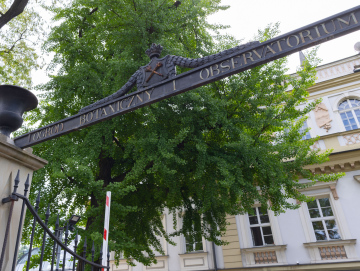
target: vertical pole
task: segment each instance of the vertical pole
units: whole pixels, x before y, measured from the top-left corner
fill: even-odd
[[[53,271],[53,267],[55,258],[55,252],[57,244],[56,240],[54,240],[53,250],[52,255],[51,270],[52,271]],[[58,236],[59,220],[59,214],[57,217],[57,220],[55,224],[55,229],[54,234],[58,240]]]
[[[61,255],[61,248],[57,243],[57,249],[56,256],[57,254],[56,265],[56,271],[59,271],[59,267]],[[59,228],[58,237],[59,235],[58,239],[61,243],[62,242],[63,232],[63,228],[61,227]]]
[[[87,237],[85,237],[85,239],[83,249],[83,258],[86,258],[86,250],[87,246],[86,241],[87,241]],[[82,271],[84,271],[85,267],[85,263],[83,260],[82,265]]]
[[[10,230],[10,226],[13,210],[14,205],[14,201],[11,201],[11,204],[9,214],[7,225],[5,233],[5,236],[3,245],[1,254],[0,263],[0,271],[2,270],[3,261],[4,259],[5,253],[7,242],[9,231]]]
[[[100,250],[99,262],[102,263],[103,261],[103,250],[101,245]],[[103,267],[102,270],[103,271],[104,271]]]
[[[75,243],[74,248],[74,252],[77,253],[78,236],[78,233],[76,229]],[[76,259],[76,257],[74,257],[73,262],[73,271],[75,271]]]
[[[68,229],[69,223],[67,223],[65,233],[65,246],[67,246],[68,236]],[[65,269],[66,261],[66,251],[64,248],[63,262],[62,271],[66,270]]]
[[[91,260],[94,264],[94,255],[95,251],[94,244],[94,240],[93,242],[91,252],[92,257],[90,258],[93,260]],[[93,266],[91,266],[91,271],[93,271]]]
[[[110,270],[110,253],[109,248],[108,246],[107,259],[107,267],[108,271]]]
[[[34,235],[36,223],[36,219],[34,216],[32,231],[31,237],[29,250],[28,255],[27,265],[26,270],[27,271],[29,270],[31,255],[32,248]],[[39,192],[36,200],[35,209],[36,213],[38,211],[40,200],[40,192]]]
[[[43,261],[44,253],[46,238],[46,232],[44,228],[43,241],[41,251],[40,263],[39,267],[39,271],[42,271],[42,267]],[[49,209],[50,205],[49,203],[46,213],[45,224],[47,226],[50,214],[50,213]]]
[[[102,252],[105,254],[103,255],[107,255],[108,245],[109,229],[110,211],[111,196],[111,192],[107,190],[106,195],[105,213],[104,228],[104,234],[103,239]],[[106,266],[107,262],[106,261],[106,257],[103,257],[102,261],[99,262],[104,266]]]
[[[25,201],[23,200],[21,212],[20,219],[17,236],[15,248],[13,262],[11,271],[15,271],[16,264],[18,251],[19,246],[20,242],[20,238],[22,226],[23,217],[24,215],[25,205]],[[30,184],[29,178],[29,174],[28,173],[27,178],[25,184],[24,192],[24,196],[26,197]]]
[[[5,233],[3,245],[0,258],[0,271],[2,270],[3,260],[4,262],[5,253],[7,242],[8,237],[10,229],[11,220],[13,212],[14,204],[14,198],[10,196],[10,200],[11,202],[8,219]],[[17,175],[15,178],[14,182],[15,182],[14,186],[14,190],[13,193],[16,193],[18,187],[19,181],[20,183],[19,174],[20,170],[18,170]],[[3,202],[4,204],[4,199]]]

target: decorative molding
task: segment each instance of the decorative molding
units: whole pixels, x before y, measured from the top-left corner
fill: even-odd
[[[263,252],[255,252],[254,255],[255,260],[255,264],[269,264],[278,263],[276,253],[275,251],[265,251]]]
[[[337,181],[332,181],[334,182],[317,182],[313,185],[309,187],[302,189],[298,190],[301,191],[310,191],[322,189],[326,189],[329,188],[332,194],[334,199],[337,200],[339,199],[339,197],[337,193],[336,187],[337,183]],[[299,204],[301,203],[297,201],[297,204]]]
[[[338,261],[343,261],[356,260],[358,257],[355,249],[356,239],[348,239],[346,240],[339,240],[323,241],[304,243],[304,245],[308,250],[311,259],[311,263],[318,263]]]
[[[327,108],[325,104],[323,103],[319,103],[321,104],[316,105],[315,109],[313,110],[314,112],[316,124],[317,124],[319,128],[323,128],[327,130],[325,131],[328,132],[330,128],[331,130],[331,126],[330,122],[332,121],[330,118],[330,116]]]
[[[353,176],[354,180],[355,180],[360,183],[360,175],[355,175]]]
[[[349,145],[351,145],[360,143],[360,133],[352,133],[354,134],[344,135],[343,138],[344,139],[346,143],[344,144]]]
[[[352,57],[341,61],[336,61],[335,63],[331,63],[317,68],[317,77],[316,83],[317,83],[331,79],[340,77],[345,75],[352,74],[353,72],[354,67],[360,63],[357,55],[354,56],[356,57]]]
[[[121,259],[118,264],[117,266],[115,263],[115,261],[112,261],[111,264],[111,270],[114,271],[132,271],[132,266],[127,263],[125,259]]]
[[[286,265],[287,263],[286,256],[285,252],[287,245],[276,245],[272,246],[267,246],[248,248],[241,249],[241,251],[244,255],[246,260],[246,265],[250,267],[254,266],[275,265],[273,264],[280,265]]]
[[[167,271],[169,270],[168,266],[168,260],[169,256],[167,255],[162,255],[160,256],[155,256],[157,262],[155,265],[154,263],[149,266],[147,266],[143,265],[143,271],[149,270],[154,271]]]
[[[335,189],[337,182],[338,181],[335,181],[331,182],[317,182],[313,185],[309,187],[302,189],[298,190],[301,191],[307,191],[316,190],[320,189],[329,188],[331,189],[332,185]]]
[[[344,246],[325,246],[323,247],[318,247],[320,254],[322,260],[332,260],[343,259],[347,259],[347,257]]]
[[[359,81],[359,77],[357,73],[352,73],[347,75],[327,80],[328,81],[319,82],[309,88],[308,91],[311,95],[307,98],[310,99],[315,99],[334,94],[342,92],[345,90],[352,89],[358,85],[357,82]]]
[[[328,173],[347,172],[356,170],[360,170],[360,147],[356,148],[357,145],[351,145],[349,146],[345,146],[339,149],[338,147],[330,156],[330,160],[321,164],[317,164],[305,166],[305,168],[309,170],[314,173],[321,173],[323,172]]]
[[[196,253],[191,253],[179,254],[181,266],[181,270],[204,270],[209,269],[208,264],[208,253],[206,252],[194,252]]]
[[[315,141],[313,145],[309,147],[313,150],[316,151],[321,150],[320,144],[319,141]]]
[[[339,197],[336,190],[336,184],[334,185],[330,185],[330,189],[335,200],[338,200],[339,198]]]

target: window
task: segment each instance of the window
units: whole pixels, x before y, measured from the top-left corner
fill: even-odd
[[[341,118],[347,131],[350,130],[356,129],[359,127],[360,117],[360,100],[354,99],[348,99],[344,101],[338,106],[338,107]]]
[[[304,133],[304,132],[308,127],[306,120],[301,128],[300,127],[299,133]],[[302,138],[302,140],[306,140],[311,138],[311,136],[309,132],[310,131],[307,131]]]
[[[257,208],[253,208],[254,212],[253,216],[249,214],[249,219],[250,227],[253,243],[254,247],[255,246],[274,245],[274,241],[272,232],[269,219],[268,213],[261,210],[261,207],[255,207]]]
[[[203,243],[201,234],[197,234],[192,238],[189,236],[185,235],[186,252],[189,253],[187,252],[203,251]]]
[[[311,221],[315,235],[317,241],[328,240],[341,239],[332,208],[328,197],[324,198],[321,198],[307,203],[308,208]]]
[[[197,252],[206,252],[206,245],[202,236],[201,233],[194,234],[196,233],[192,232],[192,234],[186,233],[184,231],[184,235],[180,238],[180,254],[186,253]],[[183,220],[186,215],[184,211],[183,213],[179,213],[178,218],[178,228],[180,231],[180,228],[183,224]],[[193,220],[191,221],[193,229],[195,226],[195,221]]]

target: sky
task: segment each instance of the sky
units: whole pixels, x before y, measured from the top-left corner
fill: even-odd
[[[237,39],[244,39],[244,42],[254,40],[254,37],[259,29],[264,29],[268,24],[273,23],[280,22],[281,35],[286,33],[356,6],[360,4],[360,0],[275,0],[271,1],[265,0],[222,0],[221,4],[231,6],[225,11],[221,11],[209,17],[208,21],[211,23],[218,23],[231,26],[222,32],[234,35]],[[355,43],[360,42],[360,31],[355,32],[322,44],[319,49],[318,54],[322,61],[320,65],[325,64],[360,53],[354,50]],[[300,66],[299,53],[295,53],[289,57],[289,73],[295,72],[296,68]],[[48,81],[48,78],[43,70],[40,70],[32,73],[34,85]]]
[[[360,5],[360,0],[276,0],[271,1],[265,0],[222,0],[220,4],[231,6],[228,10],[219,12],[211,16],[208,20],[211,23],[220,23],[231,27],[223,32],[233,35],[238,39],[244,39],[244,41],[251,41],[259,29],[263,29],[270,23],[280,22],[281,35],[291,31],[354,7]],[[336,39],[327,42],[320,45],[318,55],[322,60],[321,65],[329,63],[344,58],[352,56],[358,53],[354,48],[355,43],[360,42],[360,30]],[[300,66],[299,53],[297,52],[290,56],[288,66],[291,72],[295,72],[296,67]]]

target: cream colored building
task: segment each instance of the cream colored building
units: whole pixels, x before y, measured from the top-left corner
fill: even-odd
[[[252,216],[246,215],[228,216],[229,224],[225,239],[230,243],[226,246],[218,247],[209,242],[202,240],[195,244],[187,244],[185,236],[173,239],[178,245],[174,247],[164,242],[163,244],[166,255],[159,255],[157,264],[150,266],[137,265],[133,267],[128,265],[123,259],[117,267],[112,260],[111,271],[154,271],[235,270],[360,270],[360,72],[353,72],[360,63],[360,54],[318,67],[316,84],[309,89],[309,101],[322,97],[322,103],[309,115],[306,125],[312,128],[306,137],[320,137],[313,147],[320,150],[333,149],[329,162],[308,168],[316,173],[345,172],[345,176],[335,182],[327,183],[318,183],[302,192],[307,195],[315,197],[315,201],[308,203],[301,203],[301,208],[276,216],[270,211],[266,214],[262,214],[260,209],[255,206],[256,215]],[[164,225],[169,232],[173,229],[172,217],[164,213]]]

